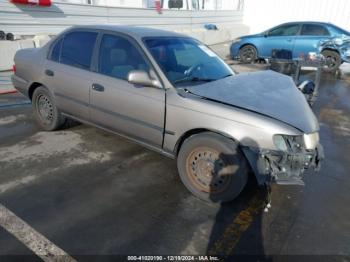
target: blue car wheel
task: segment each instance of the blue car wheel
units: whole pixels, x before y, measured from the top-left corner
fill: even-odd
[[[342,62],[341,59],[340,55],[336,51],[328,50],[324,50],[321,52],[324,57],[325,57],[326,62],[326,66],[322,69],[326,72],[334,72],[338,69]]]
[[[239,58],[242,63],[253,63],[256,59],[257,61],[257,51],[255,47],[251,45],[246,45],[241,48],[240,47],[239,54]]]

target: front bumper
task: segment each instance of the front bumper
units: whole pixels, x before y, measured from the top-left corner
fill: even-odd
[[[271,182],[274,182],[278,184],[289,185],[304,185],[303,179],[303,175],[306,170],[311,168],[316,171],[319,171],[321,167],[321,163],[324,158],[323,147],[319,144],[315,150],[304,150],[295,153],[260,149],[244,148],[243,150],[247,158],[251,165],[259,184],[263,184]]]
[[[241,44],[240,42],[236,42],[236,43],[231,44],[230,49],[230,54],[231,58],[235,59],[236,58],[238,57],[239,53],[239,51]]]

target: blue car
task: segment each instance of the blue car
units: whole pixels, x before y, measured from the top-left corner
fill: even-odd
[[[333,49],[318,50],[320,41],[331,38],[344,36],[350,36],[349,32],[334,25],[329,23],[315,22],[291,22],[289,23],[282,24],[259,34],[244,36],[234,40],[230,48],[230,53],[232,58],[237,58],[244,63],[251,63],[260,58],[270,58],[273,49],[283,49],[292,51],[292,57],[297,58],[310,52],[321,52],[326,58],[333,62],[328,64],[328,71],[332,71],[338,68],[342,61],[341,57],[337,51]]]

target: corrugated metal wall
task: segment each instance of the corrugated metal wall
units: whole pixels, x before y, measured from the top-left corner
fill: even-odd
[[[257,33],[284,22],[297,21],[320,21],[333,23],[350,31],[350,0],[245,0],[244,9],[244,23],[250,27],[251,33]]]
[[[192,30],[198,28],[202,28],[205,23],[214,23],[220,27],[228,27],[242,24],[243,18],[242,11],[218,11],[164,10],[162,14],[158,14],[154,9],[128,8],[121,8],[62,3],[56,3],[49,7],[43,7],[23,5],[15,5],[6,0],[0,0],[0,30],[20,35],[34,35],[42,33],[49,34],[56,34],[68,26],[80,24],[123,24],[149,26],[174,30]]]

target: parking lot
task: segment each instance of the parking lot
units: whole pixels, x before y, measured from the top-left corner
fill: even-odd
[[[209,254],[247,259],[247,255],[256,260],[256,256],[269,256],[271,261],[285,261],[286,257],[276,255],[304,255],[297,261],[316,261],[311,255],[329,255],[317,257],[317,261],[350,261],[350,211],[348,207],[350,202],[350,102],[350,75],[346,66],[342,75],[323,74],[318,99],[313,109],[320,122],[320,134],[326,157],[320,173],[308,172],[305,178],[306,186],[272,186],[272,208],[266,214],[263,210],[267,193],[251,179],[243,193],[233,202],[220,205],[206,203],[193,197],[182,184],[177,173],[176,162],[117,136],[86,125],[71,123],[68,128],[55,132],[42,132],[35,122],[27,99],[18,94],[0,95],[0,206],[9,210],[32,230],[75,259],[84,260],[97,255],[198,255]],[[36,244],[29,243],[6,227],[0,227],[0,255],[30,255],[34,254],[28,246]],[[250,65],[246,66],[234,64],[233,68],[239,72],[263,69],[266,65]],[[15,223],[0,217],[4,225],[11,227]]]

